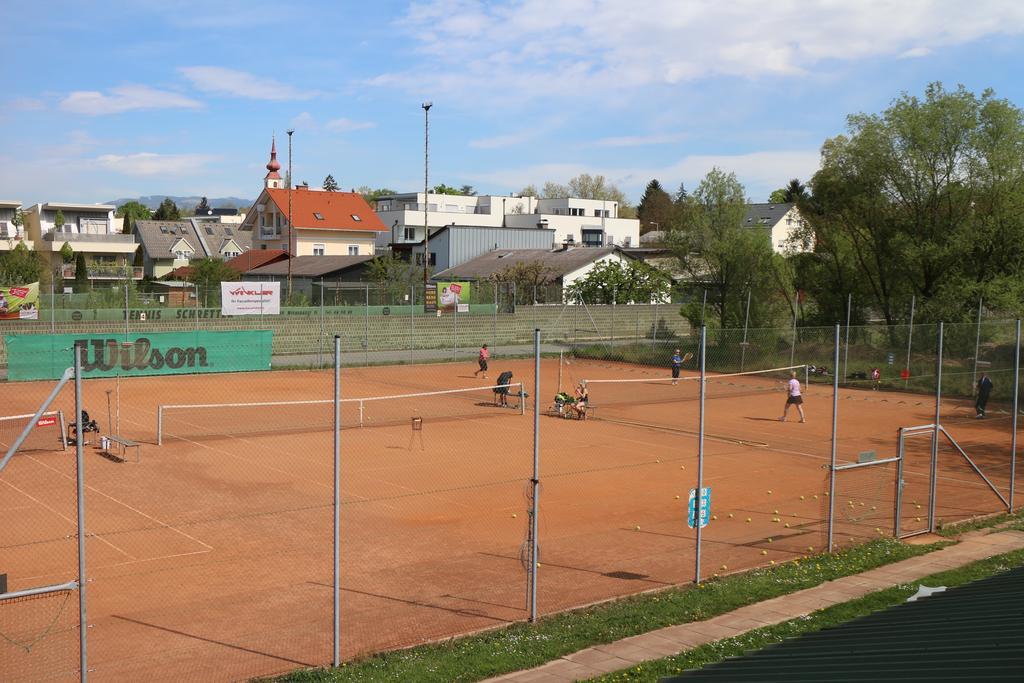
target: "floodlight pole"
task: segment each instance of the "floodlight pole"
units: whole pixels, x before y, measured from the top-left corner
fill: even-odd
[[[288,129],[286,132],[288,136],[288,244],[287,253],[288,257],[287,262],[287,291],[289,302],[292,294],[292,263],[293,255],[292,251],[293,227],[293,217],[292,196],[294,180],[292,173],[292,140],[294,129]]]
[[[423,266],[423,280],[425,288],[429,280],[429,230],[428,221],[429,197],[429,111],[432,106],[432,102],[427,101],[421,105],[424,111],[425,117],[425,124],[424,131],[425,135],[424,154],[424,203],[423,207],[424,217],[424,243]]]

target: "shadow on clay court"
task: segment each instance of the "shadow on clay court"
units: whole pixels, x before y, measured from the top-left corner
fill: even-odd
[[[499,618],[481,611],[461,608],[446,607],[444,606],[416,600],[411,600],[398,597],[343,587],[340,592],[372,597],[414,606],[438,610],[462,616],[482,617],[500,623],[508,623],[508,619]],[[480,603],[502,608],[516,610],[521,609],[521,606],[512,606],[473,600]],[[333,585],[312,581],[308,584],[332,589]],[[461,600],[469,600],[458,596],[444,595],[443,597],[450,597]]]
[[[166,627],[119,615],[111,615],[113,618],[138,625],[212,644],[244,652],[274,659],[305,667],[311,667],[318,666],[316,662],[303,661],[289,658],[258,650],[185,632],[180,630]]]

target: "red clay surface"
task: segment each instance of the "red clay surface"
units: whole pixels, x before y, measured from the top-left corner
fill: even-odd
[[[330,370],[225,375],[127,379],[120,382],[122,435],[143,442],[141,464],[113,462],[90,445],[85,452],[88,583],[89,664],[94,680],[235,680],[330,662],[333,450],[329,405],[167,414],[163,446],[155,446],[157,404],[328,399],[334,395]],[[528,522],[528,484],[532,467],[532,414],[493,407],[487,391],[471,397],[430,397],[364,405],[364,428],[342,431],[342,654],[344,659],[525,619],[527,577],[521,558]],[[694,579],[695,532],[686,526],[686,499],[697,478],[697,384],[685,382],[668,398],[641,383],[621,392],[592,387],[594,418],[585,422],[541,417],[541,461],[539,607],[545,613]],[[747,378],[709,385],[703,483],[712,488],[711,523],[703,530],[702,577],[791,559],[824,549],[831,431],[831,387],[813,385],[806,393],[807,424],[777,422],[785,397],[778,382]],[[8,574],[10,591],[68,580],[75,577],[74,452],[36,451],[17,455],[0,477],[0,571]],[[33,680],[76,670],[75,594],[69,604],[49,598],[0,607],[0,633],[19,625],[18,642],[47,633],[28,653],[0,637],[0,679]],[[861,451],[874,450],[878,459],[895,456],[897,428],[932,423],[935,405],[928,397],[888,392],[840,391],[838,461],[854,462]],[[894,531],[895,467],[880,466],[839,473],[835,498],[836,542],[840,547]],[[493,360],[491,379],[475,378],[468,364],[344,369],[345,398],[489,385],[500,370],[511,369],[532,395],[532,361]],[[1011,416],[990,405],[991,419],[977,421],[966,402],[943,401],[942,423],[1002,493],[1008,496]],[[999,510],[1003,505],[961,455],[941,442],[936,517],[948,521]],[[930,434],[908,440],[901,531],[927,528]],[[661,376],[663,371],[617,363],[578,360],[563,368],[563,389],[582,379]],[[49,383],[0,384],[3,414],[32,412],[53,385]],[[106,429],[107,390],[116,397],[115,380],[87,380],[84,405]],[[557,387],[558,361],[542,362],[542,408],[547,408]],[[70,387],[57,401],[68,416],[74,412]],[[356,405],[345,406],[346,422],[359,419]],[[412,416],[424,417],[422,432],[410,429]]]

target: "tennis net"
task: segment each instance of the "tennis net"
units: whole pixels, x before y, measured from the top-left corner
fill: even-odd
[[[66,450],[64,414],[60,411],[53,411],[43,413],[26,439],[19,448],[18,452],[46,450]],[[0,447],[3,451],[0,457],[11,447],[34,416],[34,414],[24,414],[0,417]]]
[[[174,437],[190,440],[206,438],[299,433],[334,429],[334,399],[313,399],[308,400],[164,405],[158,406],[157,427],[157,443],[161,446],[165,438]],[[408,424],[412,418],[434,421],[486,418],[511,414],[524,415],[523,386],[520,382],[513,384],[341,399],[341,425],[343,429],[390,426]],[[507,406],[501,405],[501,391],[506,395]]]
[[[590,405],[596,418],[616,419],[654,425],[677,426],[684,421],[693,422],[681,413],[679,403],[697,402],[699,395],[699,375],[682,376],[677,379],[654,375],[640,378],[588,379],[584,381],[588,389]],[[710,373],[706,374],[705,399],[711,401],[775,392],[779,393],[795,371],[805,388],[807,377],[807,365],[798,365],[731,373]]]

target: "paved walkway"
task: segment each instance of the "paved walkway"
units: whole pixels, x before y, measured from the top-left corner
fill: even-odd
[[[791,620],[826,607],[858,598],[872,592],[915,581],[925,576],[961,566],[996,555],[1024,548],[1024,532],[1010,531],[991,533],[980,531],[965,534],[958,544],[931,553],[825,583],[818,586],[743,607],[707,620],[673,626],[576,652],[536,668],[504,675],[488,681],[528,683],[560,683],[593,677],[631,667],[641,662],[659,659],[711,642],[739,635],[751,630]]]

